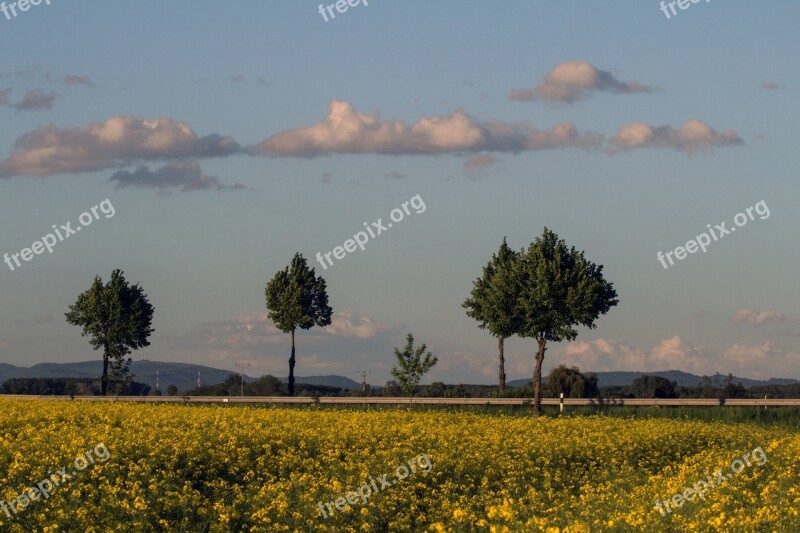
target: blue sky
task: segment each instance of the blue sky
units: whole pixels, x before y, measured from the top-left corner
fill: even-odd
[[[549,347],[544,371],[562,362],[588,370],[664,370],[800,378],[800,320],[795,275],[799,255],[795,134],[800,80],[791,60],[800,46],[796,27],[800,6],[793,2],[699,2],[667,19],[655,1],[576,2],[370,1],[324,22],[317,1],[50,2],[0,22],[0,253],[16,254],[52,230],[108,199],[116,211],[13,270],[0,263],[0,361],[20,365],[100,358],[62,315],[98,273],[105,279],[115,267],[143,286],[156,310],[151,345],[132,357],[234,368],[237,361],[250,362],[249,374],[288,374],[289,336],[278,332],[266,317],[264,286],[299,251],[328,283],[335,324],[298,334],[298,375],[370,373],[369,381],[383,385],[407,330],[440,357],[428,381],[496,383],[496,341],[466,316],[460,304],[504,236],[515,250],[528,245],[547,226],[600,265],[619,293],[620,304],[574,341]],[[324,271],[314,258],[340,244],[417,194],[426,206]],[[656,258],[700,234],[763,200],[771,212],[665,270]],[[509,379],[531,376],[535,341],[510,339],[506,352]]]

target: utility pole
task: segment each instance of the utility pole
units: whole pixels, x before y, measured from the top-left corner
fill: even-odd
[[[361,374],[362,378],[362,391],[367,391],[368,389],[368,385],[366,381],[366,374],[372,372],[370,371],[360,371],[359,374]]]
[[[235,366],[239,368],[240,374],[240,396],[243,396],[243,369],[249,367],[250,363],[237,362]]]
[[[159,370],[157,370],[156,383],[156,391],[160,390],[159,389]]]
[[[201,386],[201,383],[200,372],[198,369],[197,374],[197,388],[198,390]]]

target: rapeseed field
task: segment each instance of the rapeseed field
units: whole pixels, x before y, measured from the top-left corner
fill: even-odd
[[[800,531],[800,436],[791,429],[743,423],[656,419],[629,419],[598,416],[543,418],[457,412],[259,407],[1,399],[0,404],[0,498],[8,511],[0,510],[0,532],[116,532],[171,531],[194,532],[402,532],[423,531],[452,532],[727,531]],[[663,513],[655,506],[721,470],[730,474],[731,462],[761,446],[767,461],[749,464],[720,485]],[[102,444],[108,451],[107,461],[95,460],[76,471],[77,459]],[[69,478],[58,477],[47,498],[28,491],[60,471]],[[421,458],[410,472],[409,463],[423,455],[429,460],[424,470]],[[369,497],[355,497],[356,490],[369,485]]]

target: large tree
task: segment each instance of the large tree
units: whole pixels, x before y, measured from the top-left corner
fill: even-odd
[[[425,353],[428,347],[424,343],[417,349],[414,348],[414,339],[413,334],[409,332],[406,337],[406,345],[402,353],[396,347],[393,352],[397,360],[397,365],[392,366],[391,373],[396,380],[401,390],[411,398],[422,377],[426,373],[438,362],[438,358],[430,352]]]
[[[125,279],[122,271],[117,269],[112,272],[110,281],[104,285],[100,276],[96,276],[91,288],[79,296],[76,302],[65,315],[68,323],[83,327],[82,335],[91,337],[90,343],[94,349],[103,348],[103,370],[101,390],[102,395],[107,395],[110,381],[118,392],[134,377],[129,372],[131,359],[125,357],[133,350],[149,346],[148,338],[154,330],[151,326],[154,310],[142,288],[138,284],[130,285]],[[109,363],[112,371],[109,377]]]
[[[276,273],[265,289],[268,316],[283,333],[291,333],[291,355],[289,361],[289,375],[288,388],[289,396],[294,396],[295,332],[297,328],[308,330],[315,325],[323,327],[331,324],[332,309],[328,304],[325,280],[321,276],[316,278],[314,268],[309,269],[305,260],[301,254],[296,253],[291,262],[285,269]]]
[[[479,328],[488,329],[491,334],[498,338],[499,360],[499,391],[501,395],[505,390],[506,378],[504,366],[504,340],[514,334],[520,329],[520,317],[517,311],[518,287],[514,278],[515,272],[514,265],[520,255],[507,246],[505,237],[499,249],[483,269],[483,275],[475,280],[471,295],[461,306],[467,309],[466,314],[479,322]]]
[[[603,278],[603,268],[587,260],[582,252],[576,251],[574,247],[569,248],[557,235],[545,227],[543,233],[520,256],[516,263],[517,271],[516,280],[519,284],[519,310],[522,316],[522,323],[518,334],[522,337],[534,337],[539,347],[536,353],[533,380],[534,402],[534,415],[541,416],[541,370],[547,342],[572,341],[578,336],[574,326],[580,325],[592,329],[596,328],[595,322],[599,316],[605,314],[618,303],[613,285]]]

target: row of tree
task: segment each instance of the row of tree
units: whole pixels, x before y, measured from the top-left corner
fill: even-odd
[[[576,326],[595,328],[596,319],[618,303],[616,291],[602,275],[603,267],[594,264],[545,227],[544,232],[526,249],[515,252],[503,241],[499,250],[484,268],[482,277],[475,280],[470,296],[463,305],[468,315],[478,321],[479,326],[499,339],[499,387],[501,394],[505,392],[504,340],[514,335],[536,339],[533,378],[534,414],[541,415],[541,369],[548,343],[577,338]],[[82,294],[66,314],[67,322],[83,327],[82,335],[90,337],[92,348],[103,350],[103,372],[101,380],[101,394],[106,395],[111,385],[113,393],[120,394],[132,380],[129,353],[148,345],[154,309],[140,286],[128,284],[121,270],[114,270],[107,285],[97,276],[89,290]],[[296,330],[330,325],[333,310],[328,301],[326,281],[310,267],[298,252],[286,268],[276,273],[265,288],[266,305],[269,317],[280,331],[291,334],[291,351],[289,359],[288,394],[295,395]],[[391,370],[401,390],[412,396],[422,377],[438,361],[423,345],[415,349],[413,335],[409,332],[403,352],[395,348],[396,365]],[[566,370],[563,378],[568,381],[578,379]]]

